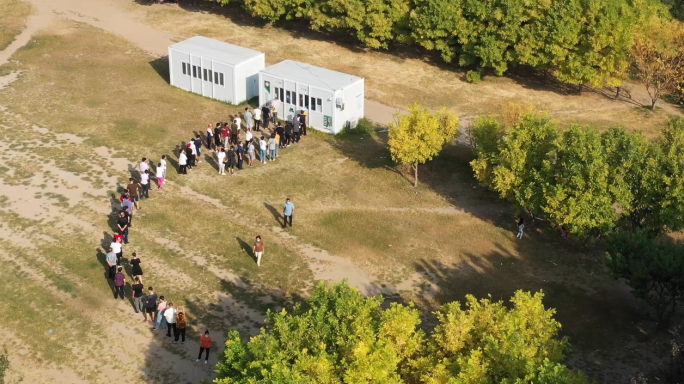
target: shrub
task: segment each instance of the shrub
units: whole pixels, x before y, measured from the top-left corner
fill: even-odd
[[[481,73],[479,71],[475,71],[471,70],[466,73],[466,81],[470,83],[476,84],[481,82],[482,81],[481,77]]]

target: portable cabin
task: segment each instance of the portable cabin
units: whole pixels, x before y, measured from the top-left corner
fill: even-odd
[[[364,79],[359,77],[291,60],[287,60],[259,71],[259,102],[262,106],[271,102],[277,109],[279,119],[292,120],[293,116],[303,110],[308,114],[308,126],[329,133],[336,134],[347,126],[354,128],[364,115]]]
[[[265,67],[265,55],[261,52],[201,36],[196,36],[179,43],[169,46],[170,84],[179,88],[205,96],[237,105],[249,99],[258,95],[258,72]]]

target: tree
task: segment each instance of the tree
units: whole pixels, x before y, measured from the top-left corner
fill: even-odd
[[[268,312],[266,328],[262,328],[261,334],[244,343],[236,331],[230,332],[225,350],[217,367],[218,378],[216,382],[220,384],[239,383],[402,383],[400,372],[404,371],[408,360],[422,347],[424,335],[417,327],[420,321],[417,309],[392,303],[387,310],[382,308],[383,297],[365,297],[345,283],[331,287],[321,283],[315,289],[308,303],[308,309],[296,304],[291,313],[284,310],[278,313]]]
[[[541,208],[547,218],[554,223],[567,226],[572,232],[580,235],[605,233],[613,227],[617,215],[612,205],[613,201],[609,188],[608,179],[610,170],[606,162],[606,156],[601,140],[601,136],[596,130],[575,125],[561,134],[552,155],[543,160],[540,175],[543,194]]]
[[[420,376],[420,382],[428,384],[453,383],[586,383],[584,376],[573,372],[561,363],[568,348],[568,338],[557,338],[561,326],[553,317],[555,310],[545,308],[542,302],[543,293],[532,294],[518,291],[511,300],[512,308],[508,309],[503,302],[492,302],[488,299],[478,300],[470,294],[466,296],[465,310],[459,302],[447,303],[437,315],[439,323],[430,337],[427,355],[413,362],[415,374]]]
[[[678,303],[684,296],[684,248],[682,244],[660,241],[640,231],[630,235],[624,232],[619,232],[615,234],[610,243],[607,253],[608,266],[614,278],[623,278],[632,289],[635,296],[646,301],[655,310],[656,320],[663,325],[667,322],[676,311]]]
[[[649,216],[651,223],[649,227],[659,232],[664,230],[675,231],[684,228],[684,118],[672,118],[661,132],[660,136],[656,141],[659,154],[659,167],[657,175],[657,186],[652,190],[651,199],[653,203],[652,210]]]
[[[389,124],[389,142],[390,152],[393,160],[398,163],[411,166],[414,171],[414,187],[417,187],[418,179],[418,165],[429,161],[440,152],[444,145],[452,140],[458,133],[458,118],[454,113],[443,108],[437,113],[432,113],[426,109],[421,108],[418,104],[409,105],[409,114],[395,114],[395,121]]]
[[[680,90],[684,84],[684,27],[681,22],[675,21],[663,22],[657,18],[646,31],[648,32],[638,35],[631,51],[631,65],[634,73],[644,84],[651,99],[651,109],[653,109],[662,95]]]
[[[475,158],[470,163],[480,184],[490,189],[494,189],[494,168],[498,165],[499,147],[505,135],[505,129],[495,116],[479,116],[470,130],[470,140]]]
[[[6,346],[3,345],[3,351],[0,355],[0,384],[5,384],[5,378],[6,374],[9,369],[10,365],[10,363]]]

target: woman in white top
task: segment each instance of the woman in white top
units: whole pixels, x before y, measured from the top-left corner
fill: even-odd
[[[267,144],[263,136],[262,136],[259,142],[260,150],[260,159],[261,163],[266,164],[266,158]]]
[[[187,174],[187,155],[186,155],[184,150],[182,148],[178,159],[179,169],[179,173],[182,174]]]
[[[224,162],[226,158],[226,154],[224,149],[220,147],[220,149],[217,153],[218,170],[220,175],[225,175],[225,164]]]
[[[211,149],[214,141],[213,136],[214,135],[213,128],[211,124],[208,124],[207,130],[207,148],[210,149]]]
[[[164,182],[164,167],[163,169],[162,164],[161,162],[157,164],[156,170],[156,174],[155,174],[157,181],[158,186],[158,190],[161,190],[163,186]]]
[[[246,134],[245,139],[247,143],[251,142],[252,140],[252,136],[253,136],[250,128],[248,128],[246,132]]]
[[[260,108],[255,108],[254,110],[253,117],[255,121],[255,127],[256,131],[259,131],[260,129],[260,124],[262,112]]]

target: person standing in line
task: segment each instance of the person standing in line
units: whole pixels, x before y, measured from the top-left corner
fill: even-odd
[[[267,144],[267,142],[265,141],[263,136],[262,135],[259,141],[260,155],[260,161],[262,164],[266,164]]]
[[[139,278],[134,276],[134,283],[131,288],[133,293],[135,313],[139,313],[145,310],[143,303],[143,291],[144,287]]]
[[[162,190],[163,189],[164,179],[164,169],[161,162],[157,165],[155,172],[156,172],[156,178],[158,186],[158,190]]]
[[[248,142],[247,145],[247,152],[248,166],[253,166],[253,161],[255,158],[255,147],[253,143],[254,142]]]
[[[207,136],[206,141],[207,144],[206,145],[208,150],[212,149],[213,141],[214,143],[213,136],[214,132],[211,124],[208,124],[207,130],[206,133]]]
[[[253,116],[248,107],[245,107],[244,117],[245,123],[247,130],[251,130],[253,127]]]
[[[257,266],[260,266],[261,259],[264,251],[264,244],[262,240],[260,235],[257,235],[255,241],[253,249],[253,252],[257,260]]]
[[[119,230],[122,235],[123,241],[124,244],[128,244],[128,236],[129,220],[125,215],[125,211],[121,211],[118,219],[117,220],[117,226]]]
[[[276,105],[272,103],[271,106],[271,113],[272,123],[275,125],[277,123],[278,115],[278,110]]]
[[[232,175],[234,174],[234,170],[236,165],[236,153],[234,147],[231,145],[227,155],[228,163],[228,167],[231,174]]]
[[[188,164],[188,168],[190,169],[194,168],[197,164],[197,152],[196,148],[194,144],[194,139],[191,138],[187,145],[188,150],[189,148]]]
[[[142,189],[141,198],[143,197],[149,199],[150,181],[149,169],[146,169],[141,175],[141,184],[140,182]]]
[[[183,307],[179,307],[177,311],[176,320],[176,327],[178,331],[175,335],[173,343],[177,343],[180,335],[181,340],[181,344],[184,344],[186,332],[187,322],[184,309]]]
[[[140,265],[141,261],[136,252],[132,252],[132,259],[131,257],[130,263],[132,267],[132,276],[136,279],[138,279],[142,284],[142,280],[143,272]]]
[[[300,126],[298,121],[293,123],[293,139],[294,143],[298,143],[300,140]]]
[[[284,129],[285,135],[285,141],[283,144],[283,148],[289,147],[290,143],[292,142],[292,138],[293,128],[292,124],[288,122],[285,127]]]
[[[253,136],[251,131],[248,127],[245,134],[245,145],[248,145],[252,140]]]
[[[201,136],[198,134],[197,134],[193,142],[195,147],[197,156],[196,158],[198,159],[197,162],[200,163],[202,162],[201,151],[202,145]]]
[[[184,149],[181,149],[180,152],[178,159],[179,169],[179,174],[187,174],[187,160],[188,162],[187,156]]]
[[[230,127],[230,131],[231,141],[233,145],[237,144],[239,140],[239,127],[237,123],[237,119],[234,119]]]
[[[114,242],[123,243],[123,237],[120,230],[117,230],[117,232],[115,232],[113,236],[113,240]],[[118,258],[118,255],[117,256]]]
[[[147,158],[145,157],[144,156],[139,164],[139,170],[141,175],[147,170],[149,169],[149,166],[147,162]]]
[[[112,243],[111,241],[110,247],[115,254],[116,256],[117,261],[116,263],[117,265],[121,265],[122,252],[122,244],[114,238],[113,237]]]
[[[217,122],[214,129],[214,147],[216,148],[222,145],[222,130],[221,123]]]
[[[276,127],[276,132],[279,136],[279,146],[281,146],[282,147],[285,143],[285,128],[284,128],[282,123],[278,123],[278,124]]]
[[[108,277],[113,280],[115,277],[116,270],[117,264],[117,260],[116,253],[114,253],[112,248],[108,248],[108,252],[106,255],[106,261],[108,265]]]
[[[289,226],[292,227],[293,220],[293,216],[295,209],[295,205],[292,203],[290,198],[287,198],[285,203],[284,206],[283,213],[284,219],[284,223],[282,228],[286,228],[287,225],[289,220]]]
[[[206,364],[208,363],[209,351],[211,346],[212,340],[210,336],[209,335],[209,331],[205,329],[205,333],[201,336],[200,341],[200,349],[198,357],[196,361],[197,364],[200,360],[203,352],[206,351],[206,354],[204,363]]]
[[[274,161],[276,156],[277,141],[276,141],[275,137],[277,133],[270,137],[267,143],[269,154],[270,161]]]
[[[121,266],[117,267],[117,272],[115,275],[114,279],[115,287],[114,298],[117,299],[119,295],[122,300],[125,298],[124,290],[125,282],[125,275],[123,272],[123,268],[124,267]]]
[[[167,172],[167,166],[166,155],[162,155],[160,160],[161,166],[163,169],[163,178],[166,178]]]
[[[264,105],[261,110],[262,110],[262,114],[263,128],[266,129],[269,127],[270,115],[271,117],[270,113],[271,113],[269,108],[268,105]]]
[[[225,150],[221,147],[218,147],[216,153],[218,168],[219,175],[225,175],[226,158],[226,154]]]
[[[149,314],[150,320],[152,324],[156,324],[157,308],[157,295],[154,291],[153,287],[151,285],[148,289],[147,302],[145,319],[147,320],[147,314]]]
[[[164,317],[165,317],[167,324],[167,337],[172,337],[171,333],[173,329],[173,334],[174,338],[177,334],[176,315],[176,310],[174,307],[173,303],[169,302],[165,311]]]
[[[224,148],[228,148],[229,146],[232,142],[230,135],[230,130],[227,124],[228,123],[223,123],[221,136],[223,140],[224,144],[223,143]]]
[[[299,119],[300,127],[302,135],[306,136],[307,134],[307,126],[306,124],[307,114],[306,110],[302,110],[299,116]]]
[[[516,236],[518,239],[522,239],[524,230],[524,218],[522,217],[521,216],[517,222],[518,230],[518,232]]]
[[[294,113],[292,119],[291,124],[292,122],[293,127],[299,127],[300,125],[299,115],[296,113]]]
[[[276,131],[276,132],[274,135],[274,139],[276,140],[275,153],[275,157],[276,159],[279,155],[280,141],[282,136]]]
[[[237,153],[237,166],[238,170],[242,170],[243,168],[243,166],[244,156],[245,152],[241,142],[238,144]]]
[[[242,129],[242,120],[239,116],[239,114],[236,114],[234,118],[234,122],[235,122],[237,126],[238,132]]]
[[[162,294],[159,298],[159,302],[157,308],[157,316],[154,328],[153,327],[154,330],[161,329],[166,329],[166,322],[164,314],[167,304],[165,298]]]
[[[254,112],[255,128],[257,132],[260,131],[260,125],[262,112],[261,109],[257,108],[253,110],[255,111]]]
[[[140,209],[139,202],[139,193],[140,187],[138,183],[132,178],[129,178],[129,184],[127,187],[128,190],[132,201],[133,202],[136,209]]]

